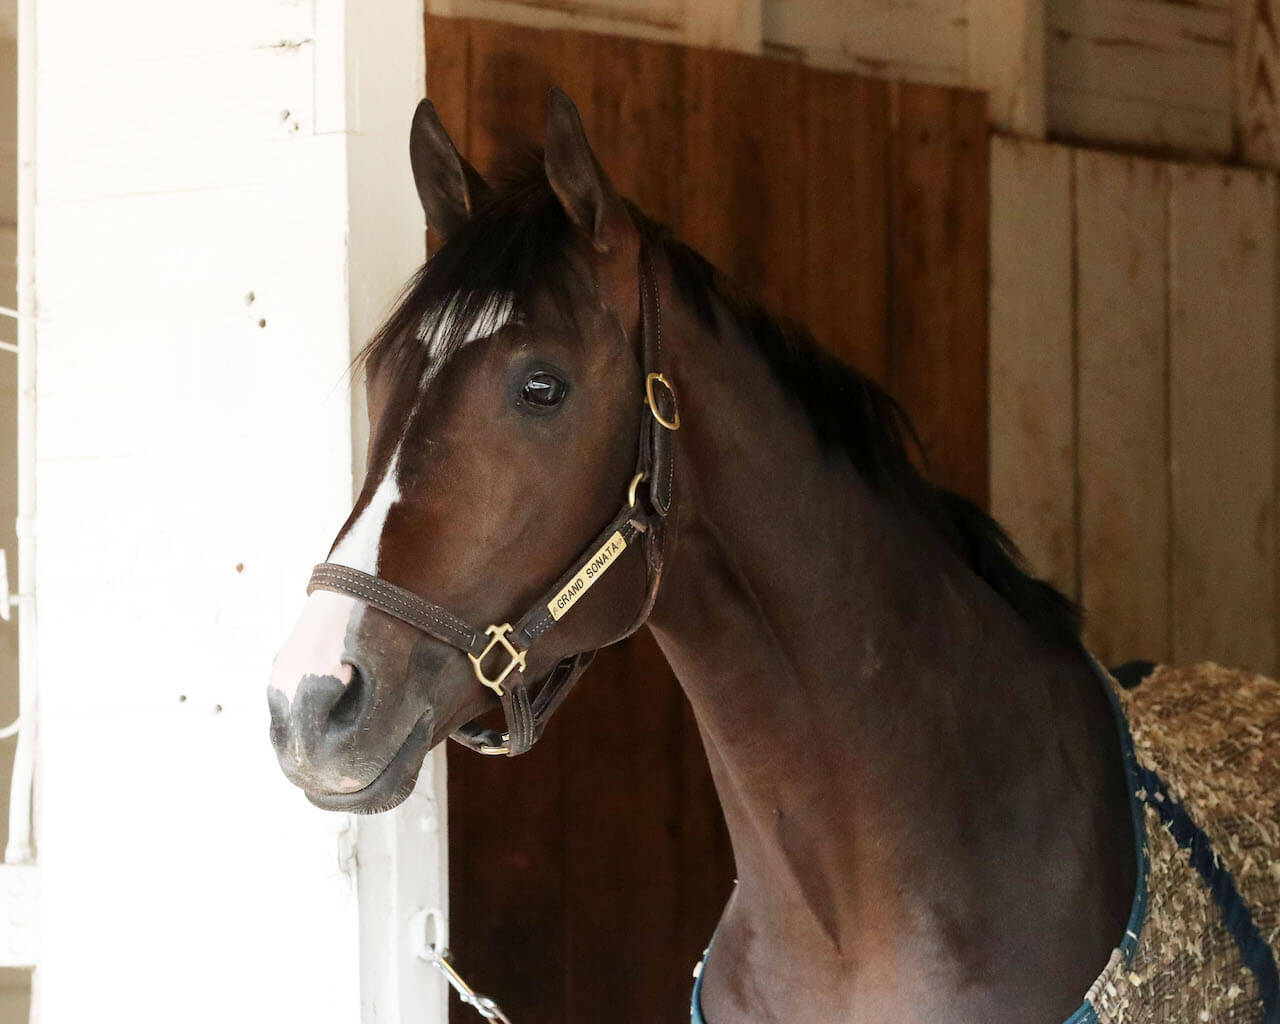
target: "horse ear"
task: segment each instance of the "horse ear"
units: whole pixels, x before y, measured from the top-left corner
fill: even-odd
[[[578,110],[568,96],[557,87],[550,90],[548,124],[545,151],[545,170],[548,181],[572,222],[589,237],[598,251],[606,253],[620,242],[630,221],[623,202],[597,160],[588,142]]]
[[[413,117],[410,136],[410,158],[416,186],[428,225],[447,239],[468,221],[476,203],[490,190],[477,171],[459,154],[444,128],[432,103],[425,99],[418,104]]]

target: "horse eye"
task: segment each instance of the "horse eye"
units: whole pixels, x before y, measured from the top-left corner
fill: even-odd
[[[554,408],[561,403],[567,391],[567,386],[563,380],[548,371],[537,371],[530,376],[521,389],[521,399],[530,405],[542,409]]]

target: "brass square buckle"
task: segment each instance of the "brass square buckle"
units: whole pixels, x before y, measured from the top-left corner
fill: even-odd
[[[478,657],[469,653],[468,657],[472,663],[475,674],[481,683],[492,690],[500,697],[504,694],[502,684],[512,671],[517,670],[524,672],[526,653],[515,648],[508,638],[513,629],[509,622],[499,625],[490,625],[485,632],[492,639]],[[484,672],[483,663],[490,653],[498,646],[504,649],[510,660],[496,678],[491,678]]]

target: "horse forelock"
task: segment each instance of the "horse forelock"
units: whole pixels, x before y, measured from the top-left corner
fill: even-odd
[[[476,309],[461,309],[456,296],[451,296],[440,305],[427,311],[420,321],[416,336],[422,346],[425,363],[418,380],[420,389],[425,390],[437,375],[451,353],[471,343],[493,335],[517,318],[516,298],[511,292],[498,292],[482,297]]]
[[[563,312],[572,317],[568,288],[567,254],[572,225],[546,180],[540,159],[523,158],[505,173],[505,180],[481,201],[471,219],[439,248],[409,282],[394,310],[355,361],[373,372],[394,374],[394,386],[428,385],[439,377],[454,354],[471,343],[491,335],[532,308],[535,294],[547,291]]]

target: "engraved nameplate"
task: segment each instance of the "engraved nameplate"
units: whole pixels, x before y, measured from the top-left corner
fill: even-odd
[[[547,605],[548,610],[554,619],[558,621],[606,571],[626,548],[626,542],[620,532],[614,532],[591,557],[582,568]]]

